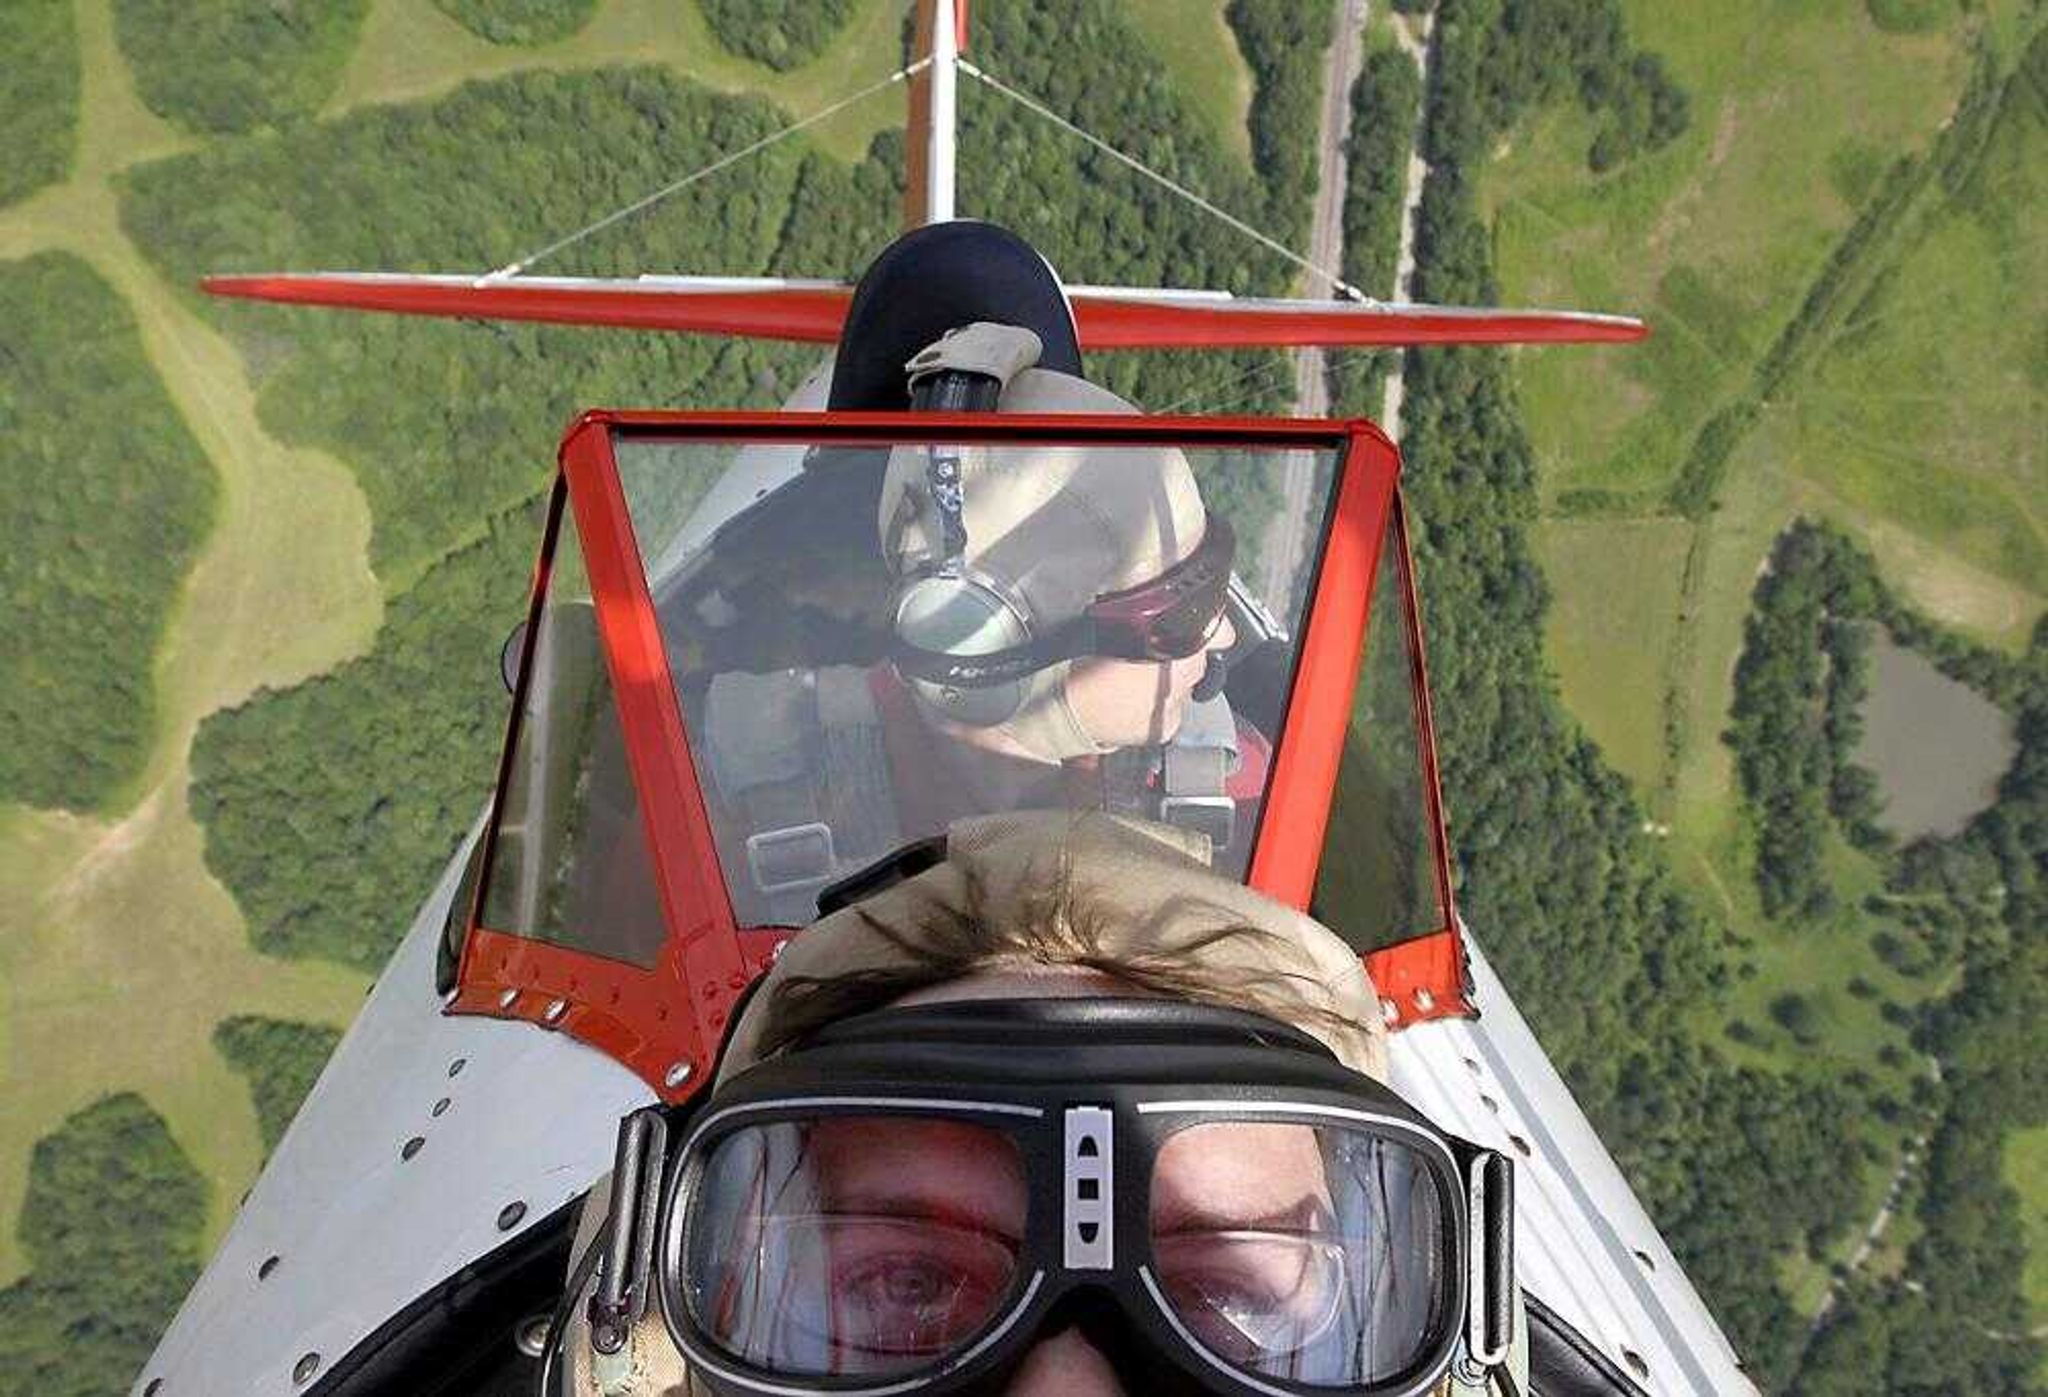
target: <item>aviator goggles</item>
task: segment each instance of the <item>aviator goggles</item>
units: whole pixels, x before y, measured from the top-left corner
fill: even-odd
[[[1317,1040],[1258,1015],[1167,1000],[982,1001],[888,1010],[847,1020],[726,1082],[687,1124],[663,1171],[654,1261],[660,1310],[695,1379],[717,1394],[1000,1392],[1039,1340],[1077,1328],[1134,1392],[1422,1394],[1458,1362],[1480,1372],[1504,1361],[1513,1323],[1512,1168],[1503,1157],[1441,1133],[1384,1087],[1342,1066]]]
[[[1162,662],[1189,658],[1207,647],[1225,611],[1235,553],[1235,534],[1226,518],[1208,512],[1202,540],[1193,553],[1155,578],[1131,588],[1098,595],[1081,614],[1017,645],[985,653],[963,654],[924,648],[899,640],[891,658],[904,677],[956,688],[984,688],[1009,683],[1067,660],[1095,656],[1141,662]]]

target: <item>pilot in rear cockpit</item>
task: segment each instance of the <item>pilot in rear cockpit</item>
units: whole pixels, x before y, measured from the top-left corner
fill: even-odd
[[[705,691],[699,752],[741,924],[804,924],[817,914],[817,892],[895,850],[971,816],[1019,810],[1105,810],[1171,824],[1208,841],[1220,864],[1243,855],[1268,758],[1266,738],[1233,712],[1221,682],[1243,629],[1263,629],[1231,582],[1237,544],[1228,521],[1207,511],[1189,459],[1175,446],[1099,448],[1035,444],[959,446],[898,445],[889,452],[874,526],[891,580],[889,656],[880,664],[719,673]],[[1000,382],[999,412],[1134,413],[1124,399],[1076,377],[1034,367],[1040,342],[1028,329],[976,324],[911,360],[911,377],[964,368]]]

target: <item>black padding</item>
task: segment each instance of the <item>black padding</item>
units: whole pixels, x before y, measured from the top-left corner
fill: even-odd
[[[1541,1301],[1524,1290],[1523,1295],[1529,1330],[1529,1372],[1531,1397],[1646,1397],[1644,1390],[1611,1362],[1601,1351]]]
[[[839,343],[828,404],[835,411],[908,410],[910,402],[905,366],[911,357],[952,330],[981,321],[1019,326],[1037,333],[1043,345],[1038,366],[1081,377],[1081,357],[1071,310],[1056,277],[1038,252],[1018,236],[994,224],[963,220],[930,225],[907,232],[876,257],[856,288]]]

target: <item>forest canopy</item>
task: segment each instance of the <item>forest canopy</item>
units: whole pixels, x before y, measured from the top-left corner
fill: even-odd
[[[0,1397],[102,1397],[121,1388],[140,1368],[186,1291],[199,1276],[198,1252],[208,1196],[205,1182],[157,1116],[139,1096],[126,1093],[106,1097],[73,1115],[33,1149],[20,1235],[30,1263],[29,1273],[0,1292]]]
[[[598,0],[433,0],[438,8],[480,37],[497,44],[518,45],[538,45],[562,39],[581,29],[596,12]]]
[[[796,68],[817,57],[844,26],[853,8],[854,0],[696,0],[712,30],[724,46],[735,53],[782,71]]]
[[[0,453],[16,486],[0,494],[0,593],[12,602],[9,643],[0,648],[0,798],[40,806],[92,810],[141,775],[157,724],[154,661],[169,613],[211,520],[217,489],[214,473],[146,357],[129,307],[85,262],[65,252],[0,265]]]
[[[312,115],[335,90],[369,9],[369,0],[320,0],[316,3],[280,4],[272,0],[114,0],[115,33],[144,103],[157,114],[190,130],[206,133],[243,132]]]
[[[0,165],[0,208],[62,179],[70,169],[77,140],[81,71],[72,0],[11,0],[0,8],[0,54],[30,56],[9,61],[6,83],[0,85],[0,130],[7,136],[7,157]]]
[[[225,1058],[249,1082],[265,1153],[273,1152],[341,1037],[341,1031],[328,1026],[239,1014],[217,1023],[212,1040]]]

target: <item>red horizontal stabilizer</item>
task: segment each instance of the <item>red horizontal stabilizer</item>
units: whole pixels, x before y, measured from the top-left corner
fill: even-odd
[[[1107,291],[1072,295],[1082,345],[1093,350],[1177,347],[1355,347],[1478,344],[1627,342],[1644,338],[1648,327],[1638,319],[1584,312],[1377,304],[1335,301],[1216,299],[1166,295],[1143,298]]]
[[[500,279],[425,275],[338,273],[208,277],[201,284],[209,294],[236,298],[452,318],[532,321],[822,343],[836,343],[852,293],[844,284],[747,278],[695,278],[614,280],[525,277]]]
[[[636,279],[504,278],[366,273],[211,277],[201,283],[211,294],[249,299],[455,318],[522,320],[824,343],[837,341],[852,289],[839,282],[761,278],[645,277]],[[1087,287],[1070,289],[1082,346],[1089,349],[1269,347],[1625,342],[1643,338],[1648,328],[1635,318],[1579,312],[1234,298],[1218,293]]]

